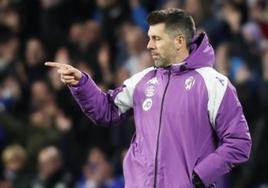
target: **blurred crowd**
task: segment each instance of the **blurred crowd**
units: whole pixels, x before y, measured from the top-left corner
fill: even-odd
[[[215,50],[216,57],[215,68],[228,77],[235,86],[249,124],[250,130],[253,140],[253,145],[251,157],[248,163],[234,169],[230,176],[225,178],[233,188],[268,188],[268,115],[268,0],[107,0],[0,0],[0,152],[1,156],[0,169],[0,188],[123,188],[122,161],[129,144],[135,128],[131,119],[111,127],[95,126],[82,112],[71,96],[67,87],[61,83],[56,71],[43,66],[45,61],[55,61],[70,64],[90,74],[101,88],[106,91],[120,85],[127,78],[145,68],[153,65],[153,61],[146,49],[148,26],[146,22],[146,18],[149,12],[156,9],[171,8],[183,8],[194,17],[199,32],[204,31],[209,35],[211,43]]]

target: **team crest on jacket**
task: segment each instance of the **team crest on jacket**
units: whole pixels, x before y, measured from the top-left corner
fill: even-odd
[[[185,88],[186,90],[190,90],[193,86],[195,82],[195,79],[191,76],[185,80]]]
[[[151,97],[155,95],[155,90],[156,90],[154,85],[149,85],[145,90],[145,96],[147,97]]]
[[[145,101],[143,103],[143,109],[144,111],[148,111],[152,106],[152,99],[150,98],[149,98],[145,99]]]
[[[151,97],[155,95],[156,89],[155,85],[158,84],[158,81],[156,77],[154,77],[148,81],[147,82],[146,84],[148,85],[146,89],[145,90],[145,96],[147,97]]]

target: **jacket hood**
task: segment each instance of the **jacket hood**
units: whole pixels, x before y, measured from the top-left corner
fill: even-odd
[[[203,32],[194,37],[193,41],[190,48],[190,55],[183,61],[185,62],[184,67],[187,69],[195,69],[203,67],[212,67],[215,61],[215,58],[214,51],[210,43],[209,42],[208,36]]]

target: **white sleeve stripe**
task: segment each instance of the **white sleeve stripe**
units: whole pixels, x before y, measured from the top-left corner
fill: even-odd
[[[125,86],[121,92],[116,95],[114,102],[118,108],[119,110],[119,115],[126,112],[128,110],[133,107],[133,94],[136,87],[136,86],[143,77],[149,72],[155,68],[151,67],[146,69],[134,75],[130,78],[124,81],[124,84]]]
[[[215,130],[215,123],[218,112],[220,106],[227,88],[228,82],[228,78],[225,76],[219,73],[214,69],[210,67],[204,67],[202,68],[196,69],[196,70],[203,78],[205,82],[207,88],[208,94],[208,109],[210,121],[210,122]]]
[[[131,108],[133,101],[132,103],[132,98],[130,97],[131,95],[128,91],[128,90],[125,86],[122,91],[119,93],[117,95],[114,100],[115,105],[118,107],[119,111],[119,115],[123,113],[124,113]]]

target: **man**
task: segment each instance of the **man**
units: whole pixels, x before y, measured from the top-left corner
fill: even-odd
[[[216,187],[222,176],[230,171],[232,167],[247,160],[249,156],[251,145],[251,140],[247,124],[240,104],[237,98],[235,90],[226,77],[215,71],[212,67],[215,60],[214,52],[205,33],[201,33],[194,37],[196,28],[193,19],[182,10],[176,9],[153,11],[148,17],[150,27],[148,32],[149,40],[147,47],[150,51],[156,67],[148,68],[128,79],[124,82],[123,86],[104,94],[94,83],[88,75],[70,66],[57,63],[46,63],[46,65],[58,68],[62,81],[68,84],[73,95],[83,110],[93,121],[104,123],[109,125],[126,117],[134,113],[136,132],[129,149],[125,157],[123,166],[126,188],[181,188],[204,187]]]
[[[53,146],[49,146],[44,148],[39,152],[38,157],[38,173],[36,178],[32,181],[32,185],[30,186],[33,188],[50,188],[55,187],[68,188],[73,186],[72,183],[72,178],[70,174],[63,171],[62,159],[60,151],[57,148]]]

